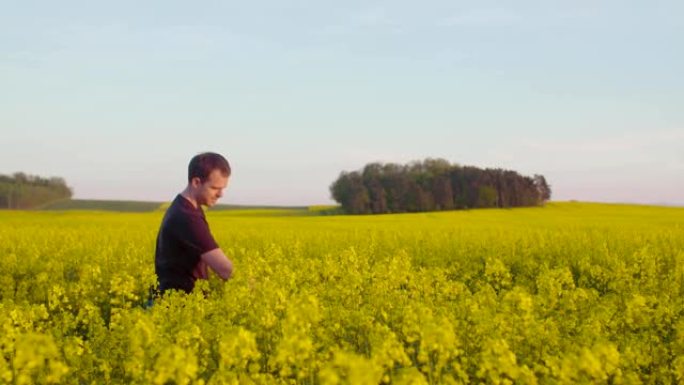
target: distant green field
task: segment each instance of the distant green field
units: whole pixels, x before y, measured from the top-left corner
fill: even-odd
[[[128,201],[106,200],[89,200],[75,199],[69,200],[57,201],[41,207],[37,210],[50,211],[67,211],[71,210],[94,211],[133,212],[150,212],[160,210],[164,210],[168,207],[169,202]],[[248,215],[295,215],[300,214],[309,215],[314,212],[323,212],[336,206],[313,206],[310,208],[306,206],[235,205],[225,204],[220,204],[209,209],[212,211],[222,211],[226,210],[249,211],[258,210],[261,212],[245,212],[239,214]]]
[[[39,210],[55,211],[68,210],[104,211],[133,212],[148,212],[157,210],[162,204],[161,202],[131,201],[99,200],[85,200],[76,199],[72,200],[65,200],[54,202],[40,208]]]

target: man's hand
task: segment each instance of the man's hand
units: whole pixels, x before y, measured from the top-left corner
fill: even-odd
[[[208,279],[208,266],[206,262],[201,259],[200,260],[195,267],[193,271],[193,277],[196,279]]]

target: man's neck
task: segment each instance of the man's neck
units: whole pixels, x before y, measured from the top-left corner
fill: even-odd
[[[194,207],[194,208],[198,208],[198,205],[196,200],[192,195],[187,187],[179,194],[183,197],[183,198],[190,202]]]

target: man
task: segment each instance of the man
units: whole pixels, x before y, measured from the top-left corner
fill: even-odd
[[[163,293],[171,289],[181,290],[187,293],[192,292],[196,279],[208,279],[208,267],[224,280],[230,279],[233,271],[233,265],[216,243],[210,231],[201,206],[213,206],[223,194],[223,191],[227,186],[231,171],[229,164],[225,158],[219,154],[208,152],[197,155],[191,159],[188,169],[188,184],[182,192],[178,194],[165,213],[157,238],[155,256],[155,270],[159,283],[159,291]]]

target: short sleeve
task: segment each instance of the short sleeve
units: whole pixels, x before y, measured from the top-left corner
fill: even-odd
[[[218,248],[218,245],[210,232],[206,219],[200,216],[192,216],[185,218],[185,223],[178,226],[179,232],[177,235],[181,243],[185,245],[190,250],[199,255]]]

